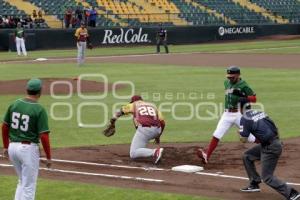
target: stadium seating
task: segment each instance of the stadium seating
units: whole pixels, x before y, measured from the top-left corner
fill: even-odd
[[[0,4],[2,5],[0,12],[0,15],[4,16],[7,15],[9,16],[12,15],[24,16],[27,14],[22,10],[18,10],[17,7],[13,6],[6,2],[2,0],[0,0]]]
[[[262,7],[263,7],[270,12],[271,12],[275,15],[278,15],[284,17],[284,18],[289,20],[290,23],[299,23],[300,21],[300,2],[296,0],[278,0],[274,1],[266,0],[250,0],[254,3]]]
[[[178,8],[179,8],[181,12],[180,16],[186,19],[189,23],[189,24],[196,25],[210,25],[221,24],[225,24],[224,18],[223,18],[219,15],[218,17],[215,12],[210,12],[210,14],[208,9],[203,6],[200,5],[192,1],[180,0],[173,0],[173,1]]]
[[[183,25],[188,23],[183,19],[178,17],[179,11],[175,5],[171,2],[164,0],[125,0],[119,1],[101,0],[97,0],[98,6],[104,8],[108,13],[113,14],[117,14],[123,21],[129,23],[127,24],[131,26],[150,25],[155,25],[161,23],[168,25],[176,24],[177,25]]]
[[[255,24],[259,23],[260,25],[261,23],[268,24],[273,22],[271,20],[266,18],[258,13],[255,12],[242,7],[241,5],[230,0],[195,0],[195,1],[200,3],[200,4],[204,5],[209,8],[215,10],[220,13],[222,13],[227,17],[239,23],[240,24],[251,24],[255,23]]]
[[[155,26],[161,23],[168,26],[185,25],[198,25],[251,24],[300,23],[300,1],[296,0],[278,0],[274,1],[268,0],[16,0],[12,1],[6,0],[0,0],[1,8],[1,15],[28,15],[31,8],[26,8],[17,4],[12,2],[29,2],[34,8],[41,9],[47,16],[51,16],[54,22],[50,23],[51,17],[47,18],[46,21],[50,27],[55,27],[59,28],[63,26],[64,16],[66,9],[70,8],[74,11],[78,6],[82,9],[88,9],[95,7],[98,13],[97,20],[97,26]]]

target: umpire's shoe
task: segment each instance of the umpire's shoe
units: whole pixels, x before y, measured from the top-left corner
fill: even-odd
[[[255,184],[250,184],[250,185],[244,188],[240,189],[240,191],[245,192],[260,192],[260,188],[258,184],[253,185]]]
[[[299,192],[298,192],[294,189],[292,189],[291,194],[289,198],[289,200],[300,200],[300,196]]]

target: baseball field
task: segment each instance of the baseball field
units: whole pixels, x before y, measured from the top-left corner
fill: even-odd
[[[15,52],[0,52],[0,118],[4,115],[9,104],[25,95],[25,82],[32,77],[42,78],[44,84],[43,95],[40,101],[48,110],[53,160],[52,169],[46,170],[42,163],[37,188],[37,200],[58,200],[134,199],[180,199],[211,200],[215,199],[238,200],[263,199],[281,200],[281,196],[266,186],[262,186],[262,193],[242,194],[239,189],[248,184],[242,162],[242,153],[253,144],[239,144],[239,138],[234,127],[224,138],[212,156],[209,164],[199,173],[187,173],[170,171],[172,167],[179,165],[202,165],[194,151],[198,147],[206,147],[223,111],[225,74],[227,66],[234,65],[241,67],[242,78],[246,80],[256,93],[258,102],[255,106],[269,114],[278,126],[284,143],[284,150],[276,171],[278,176],[300,191],[299,157],[300,129],[300,92],[300,39],[280,40],[268,40],[209,44],[170,46],[170,54],[154,54],[154,46],[97,48],[87,51],[86,63],[79,68],[76,64],[76,50],[30,51],[28,57],[17,57]],[[155,167],[151,159],[130,160],[129,155],[130,143],[135,130],[130,117],[125,117],[117,122],[117,133],[109,139],[102,135],[102,131],[114,111],[122,105],[128,102],[132,94],[141,94],[145,100],[154,102],[164,114],[166,121],[166,128],[162,138],[161,145],[165,150],[161,163]],[[0,157],[0,200],[13,199],[17,181],[15,173],[9,162]]]

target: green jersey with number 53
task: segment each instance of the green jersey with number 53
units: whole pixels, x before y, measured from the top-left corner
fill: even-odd
[[[35,143],[39,143],[39,135],[42,133],[49,132],[48,121],[48,117],[46,111],[39,103],[32,101],[28,99],[17,99],[14,103],[10,105],[4,118],[4,123],[7,123],[9,126],[9,138],[11,142],[16,142],[29,141]]]
[[[245,97],[255,95],[254,91],[250,88],[250,87],[245,81],[241,79],[237,83],[233,84],[228,80],[226,80],[224,81],[225,91],[225,109],[237,109],[238,107],[239,99],[241,97],[234,94],[233,95],[233,91],[236,89],[240,91]]]

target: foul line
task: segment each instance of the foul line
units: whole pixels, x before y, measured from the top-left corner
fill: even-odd
[[[245,180],[249,180],[248,178],[244,177],[237,176],[225,175],[220,174],[216,173],[209,173],[201,172],[197,172],[194,174],[202,175],[211,176],[218,177],[227,178],[236,179]],[[300,186],[300,183],[295,183],[287,182],[286,184],[290,185],[299,186]]]
[[[65,160],[57,159],[53,159],[51,160],[55,162],[68,163],[79,164],[95,166],[113,167],[115,168],[134,169],[138,169],[148,171],[171,171],[171,169],[158,168],[150,167],[138,167],[122,165],[117,165],[98,163],[87,162],[77,161]],[[197,172],[194,174],[201,175],[217,177],[233,179],[246,180],[250,180],[246,177],[245,177],[229,175],[214,173],[201,172]],[[300,183],[287,182],[288,185],[300,186]],[[41,160],[46,160],[43,158],[41,158]],[[0,157],[3,157],[1,154]],[[2,166],[1,163],[0,166]]]
[[[97,163],[88,162],[78,161],[66,160],[56,159],[52,159],[52,161],[57,162],[66,163],[79,164],[95,166],[110,167],[118,168],[131,169],[138,169],[148,171],[166,171],[166,169],[151,167],[139,167],[123,165],[115,165],[111,164]],[[41,158],[40,160],[45,160],[45,158]]]
[[[77,171],[65,170],[50,168],[38,168],[41,170],[53,172],[58,172],[62,173],[75,174],[91,176],[96,176],[100,177],[113,178],[129,180],[141,181],[146,182],[153,182],[160,183],[164,182],[164,180],[156,179],[144,178],[140,177],[122,176],[107,174],[100,174],[96,173],[82,172]],[[13,167],[13,165],[7,164],[0,164],[0,167]]]
[[[287,46],[283,47],[277,47],[261,48],[245,49],[228,50],[222,51],[217,51],[217,53],[232,53],[247,52],[257,51],[262,50],[260,51],[271,50],[284,49],[288,49],[299,48],[299,46]]]

